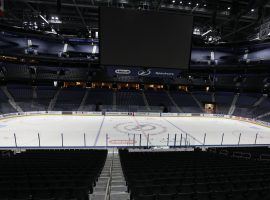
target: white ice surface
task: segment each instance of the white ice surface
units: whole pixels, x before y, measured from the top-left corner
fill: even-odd
[[[38,146],[38,132],[40,135],[41,146],[62,146],[61,134],[63,134],[64,146],[84,146],[84,133],[86,140],[86,146],[122,146],[133,146],[133,141],[135,141],[135,146],[139,144],[141,134],[141,145],[147,145],[147,138],[149,134],[149,145],[160,146],[167,145],[167,139],[169,133],[169,144],[173,146],[176,133],[176,146],[180,144],[181,133],[182,135],[182,145],[184,145],[186,136],[188,141],[191,145],[198,145],[203,143],[205,132],[206,136],[205,145],[220,145],[223,132],[224,134],[223,144],[233,145],[238,143],[239,135],[241,132],[241,139],[240,144],[253,144],[258,133],[257,144],[270,144],[270,128],[265,127],[246,122],[227,119],[217,118],[189,117],[144,117],[122,116],[74,116],[64,115],[60,116],[44,115],[39,116],[27,116],[0,120],[0,147],[15,146],[14,134],[15,132],[18,146]]]

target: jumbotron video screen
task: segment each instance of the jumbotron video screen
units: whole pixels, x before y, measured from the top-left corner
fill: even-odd
[[[188,15],[174,14],[162,12],[132,10],[126,9],[108,8],[102,7],[100,10],[100,64],[106,65],[152,67],[173,68],[187,69],[189,67],[191,42],[193,23],[193,17]]]

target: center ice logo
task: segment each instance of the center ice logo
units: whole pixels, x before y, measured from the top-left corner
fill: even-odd
[[[152,123],[142,123],[138,124],[134,122],[127,122],[125,123],[120,123],[115,126],[114,127],[115,130],[122,133],[129,134],[144,134],[155,135],[162,134],[167,132],[167,128],[158,124]]]

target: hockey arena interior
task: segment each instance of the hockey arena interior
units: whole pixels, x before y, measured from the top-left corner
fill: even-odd
[[[270,0],[264,0],[0,0],[0,200],[270,200],[270,195]]]

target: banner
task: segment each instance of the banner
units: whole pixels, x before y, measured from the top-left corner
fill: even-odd
[[[131,114],[128,112],[105,112],[105,115],[108,116],[127,116]]]
[[[166,78],[166,77],[170,78],[179,76],[181,72],[181,70],[175,69],[156,68],[148,68],[148,69],[137,67],[132,68],[126,67],[107,67],[107,72],[108,76],[112,77],[116,76],[120,76],[139,77],[153,77]]]

